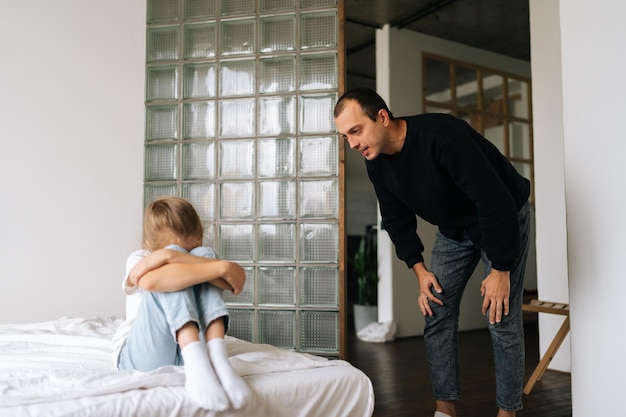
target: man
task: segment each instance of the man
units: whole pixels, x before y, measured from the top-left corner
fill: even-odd
[[[458,365],[457,338],[459,306],[465,286],[480,259],[483,263],[486,276],[481,285],[482,313],[488,317],[494,352],[498,417],[513,416],[522,408],[522,393],[524,370],[524,344],[522,314],[523,279],[528,247],[530,185],[494,146],[462,120],[443,114],[425,114],[409,117],[395,118],[381,97],[371,89],[355,88],[344,94],[336,104],[334,112],[335,126],[351,147],[365,157],[368,174],[377,195],[382,216],[382,227],[387,231],[395,246],[397,255],[415,272],[419,285],[418,305],[426,321],[424,333],[428,362],[435,401],[435,417],[456,416],[455,400],[461,398]],[[438,227],[429,271],[424,263],[422,252],[424,247],[416,231],[416,215]]]

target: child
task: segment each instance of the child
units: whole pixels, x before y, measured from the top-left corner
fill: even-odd
[[[227,354],[224,338],[228,322],[228,313],[221,295],[224,289],[240,294],[246,278],[243,269],[235,263],[215,259],[215,253],[209,248],[201,246],[203,230],[199,216],[191,204],[182,198],[166,197],[152,202],[146,209],[143,226],[143,249],[131,253],[126,264],[126,276],[122,285],[127,298],[127,318],[116,334],[119,355],[117,361],[119,369],[133,369],[148,371],[167,365],[184,365],[186,378],[185,387],[191,398],[203,408],[222,412],[231,406],[237,410],[244,406],[251,394],[247,385],[231,366]]]

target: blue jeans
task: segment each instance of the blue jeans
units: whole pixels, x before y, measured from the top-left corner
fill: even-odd
[[[430,302],[433,316],[426,316],[424,336],[427,356],[434,396],[436,400],[453,401],[461,398],[459,371],[457,338],[459,307],[465,287],[480,259],[482,259],[485,277],[491,272],[491,264],[484,251],[477,248],[467,236],[460,242],[448,238],[437,232],[432,254],[431,271],[437,278],[443,289],[443,293],[435,295],[444,302],[443,306]],[[522,307],[524,274],[528,251],[528,244],[530,224],[530,208],[527,202],[518,213],[521,241],[521,249],[510,276],[509,314],[499,323],[488,325],[492,340],[494,355],[496,386],[496,405],[506,411],[516,411],[522,409],[522,393],[524,373],[524,337]]]
[[[119,358],[118,369],[134,369],[142,371],[149,371],[165,365],[184,365],[176,337],[176,332],[184,325],[189,322],[195,322],[200,330],[201,341],[207,327],[213,320],[223,317],[227,327],[228,313],[222,295],[222,290],[207,283],[202,283],[179,291],[171,292],[153,292],[143,291],[141,303],[139,309]],[[199,247],[190,251],[192,255],[211,258],[215,258],[215,253],[211,249],[204,247]],[[188,252],[183,248],[176,245],[170,245],[165,248]]]

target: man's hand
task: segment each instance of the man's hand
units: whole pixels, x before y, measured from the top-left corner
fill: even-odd
[[[441,293],[442,289],[438,282],[438,280],[432,272],[428,271],[423,262],[421,262],[414,265],[413,269],[418,279],[419,288],[418,305],[421,311],[424,316],[432,316],[433,313],[429,303],[432,302],[443,306],[443,301],[433,295],[432,289],[437,293]]]
[[[482,314],[486,315],[487,309],[489,309],[489,320],[490,324],[500,323],[502,319],[502,315],[509,315],[510,279],[510,271],[500,271],[492,268],[491,273],[482,281],[481,288],[481,294],[484,298],[482,305]]]

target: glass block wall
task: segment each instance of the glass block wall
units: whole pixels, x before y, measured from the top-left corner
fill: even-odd
[[[160,196],[181,196],[193,202],[205,226],[205,244],[214,248],[221,258],[238,262],[246,269],[247,281],[242,295],[225,294],[231,316],[229,334],[249,341],[270,344],[287,349],[333,355],[340,353],[340,199],[339,141],[334,129],[332,112],[339,90],[339,0],[147,0],[146,67],[145,204]]]

